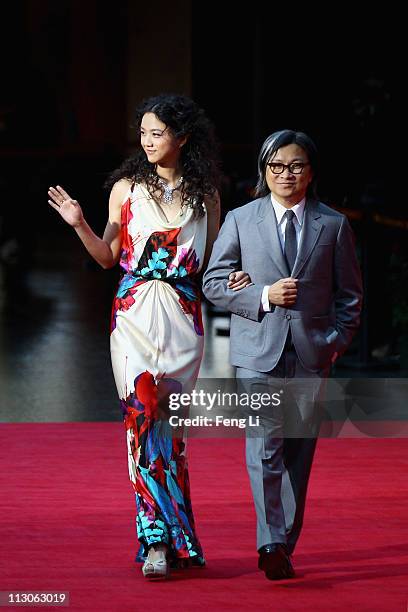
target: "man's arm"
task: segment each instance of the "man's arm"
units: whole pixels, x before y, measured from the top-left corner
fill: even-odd
[[[339,342],[337,351],[340,356],[347,348],[355,332],[359,325],[362,302],[362,282],[360,269],[356,255],[354,236],[352,230],[346,217],[344,217],[339,229],[335,250],[334,272],[335,276],[335,297],[336,327],[339,334]]]
[[[203,277],[203,291],[205,296],[215,305],[228,310],[235,314],[258,322],[262,315],[260,308],[262,293],[264,288],[263,284],[252,284],[238,291],[234,291],[227,286],[229,274],[242,268],[241,257],[241,250],[237,225],[233,212],[229,212],[215,242],[207,269]]]

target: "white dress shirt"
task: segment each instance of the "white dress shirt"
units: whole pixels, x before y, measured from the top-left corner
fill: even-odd
[[[277,228],[283,254],[284,253],[285,239],[285,233],[287,218],[285,214],[288,210],[292,210],[294,213],[293,222],[296,232],[297,249],[299,247],[300,239],[303,222],[305,204],[306,202],[306,198],[304,198],[298,203],[293,206],[289,209],[280,204],[271,193],[271,200],[277,223]],[[262,307],[264,311],[271,311],[268,295],[269,286],[265,286],[262,293]]]

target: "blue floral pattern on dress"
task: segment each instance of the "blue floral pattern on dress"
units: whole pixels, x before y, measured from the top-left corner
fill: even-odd
[[[144,267],[140,272],[141,276],[146,277],[150,276],[157,279],[161,279],[163,275],[161,271],[166,270],[167,266],[163,259],[166,259],[169,255],[168,251],[161,247],[158,250],[151,253],[151,257],[148,261],[148,267]]]

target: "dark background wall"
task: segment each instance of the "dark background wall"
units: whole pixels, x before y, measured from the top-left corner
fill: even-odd
[[[316,15],[312,6],[272,5],[257,0],[238,9],[235,3],[180,0],[144,3],[134,0],[111,2],[92,0],[19,0],[2,6],[0,53],[2,60],[2,92],[0,100],[0,258],[5,278],[16,278],[16,270],[71,260],[78,245],[47,205],[47,186],[58,183],[64,185],[82,204],[89,222],[100,232],[105,224],[108,195],[101,188],[106,175],[131,151],[136,139],[131,127],[133,108],[142,98],[165,90],[191,94],[215,122],[224,161],[223,211],[249,200],[255,179],[257,151],[265,136],[284,127],[305,130],[315,139],[321,153],[320,197],[347,213],[354,227],[366,285],[365,319],[359,338],[359,360],[372,360],[372,349],[393,364],[402,350],[400,341],[408,332],[406,205],[394,179],[401,171],[395,151],[393,67],[399,54],[395,30],[399,17],[374,11],[373,7],[359,19],[354,8],[332,3]]]

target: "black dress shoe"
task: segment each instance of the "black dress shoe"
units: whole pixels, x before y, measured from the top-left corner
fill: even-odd
[[[264,545],[259,550],[259,556],[258,567],[265,572],[266,578],[270,580],[276,580],[292,578],[296,575],[285,545],[278,543]]]

